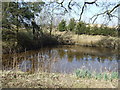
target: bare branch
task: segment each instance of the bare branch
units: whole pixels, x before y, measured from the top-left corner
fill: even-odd
[[[85,10],[85,6],[86,7],[89,5],[94,5],[99,6],[102,4],[96,1],[98,0],[91,1],[93,2],[85,1],[84,2],[82,6],[81,5],[81,4],[73,0],[69,0],[69,2],[67,2],[67,8],[66,5],[64,6],[66,0],[60,0],[60,2],[56,0],[57,1],[53,3],[56,3],[57,6],[54,8],[57,9],[56,7],[63,8],[64,10],[64,14],[63,15],[66,13],[71,12],[72,9],[75,13],[76,8],[75,10],[73,7],[75,6],[79,6],[79,7],[81,10],[79,14],[79,21],[80,21]],[[111,14],[113,13],[111,12],[114,12],[119,6],[120,8],[120,4],[115,5],[117,4],[109,4],[110,6],[113,5],[115,6],[110,10],[107,8],[108,6],[105,2],[104,5],[107,5],[105,10],[102,10],[102,12],[95,15],[91,18],[89,19],[94,21],[92,22],[94,23],[97,19],[98,17],[102,15],[107,15],[109,18],[110,20],[112,16],[113,17],[115,16]],[[100,6],[103,7],[105,6]],[[76,13],[78,13],[77,11]]]
[[[99,16],[104,14],[108,12],[106,10],[105,12],[97,14],[98,15],[95,15],[91,18],[89,19],[92,20],[95,16],[95,18],[92,23],[94,23],[98,17]]]
[[[80,14],[79,21],[81,20],[83,12],[84,12],[84,9],[87,4],[96,4],[97,6],[96,1],[98,0],[96,0],[92,2],[84,2],[84,6],[83,4],[82,10]]]
[[[79,21],[81,20],[82,15],[84,11],[85,6],[85,2],[84,5],[82,8],[82,13],[81,11]]]
[[[92,4],[96,3],[97,0],[96,0],[92,2],[83,2],[86,4]]]
[[[71,11],[72,8],[70,7],[72,0],[70,0],[69,5],[68,3],[68,7]]]
[[[109,13],[108,14],[112,13],[116,8],[120,7],[120,4],[118,4],[115,6],[110,10],[109,9]]]
[[[100,13],[96,15],[94,15],[91,19],[90,17],[91,21],[95,16],[95,18],[92,23],[94,23],[98,17],[98,16],[102,15],[107,14],[110,20],[110,17],[116,17],[116,16],[111,14],[113,11],[119,7],[120,7],[120,4],[118,4],[111,9],[112,10],[107,10],[102,13]]]

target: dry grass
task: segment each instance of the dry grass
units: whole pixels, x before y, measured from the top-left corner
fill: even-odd
[[[60,35],[64,37],[67,36],[65,37],[69,37],[70,40],[73,40],[71,41],[78,45],[91,46],[102,47],[113,48],[118,49],[120,45],[120,38],[116,37],[107,36],[97,35],[92,36],[94,35],[83,35],[85,34],[81,35],[77,35],[71,32],[65,32],[67,31],[62,32],[56,31],[52,33],[55,35]]]
[[[31,74],[20,72],[6,71],[8,72],[3,72],[2,75],[2,87],[7,88],[115,88],[119,85],[118,84],[117,80],[114,80],[111,82],[112,81],[98,80],[91,78],[92,79],[83,78],[85,79],[81,78],[77,78],[74,74],[64,74],[50,73],[40,72],[35,74]]]

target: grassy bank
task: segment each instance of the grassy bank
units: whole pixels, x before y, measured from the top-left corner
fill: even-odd
[[[61,37],[57,35],[51,35],[48,33],[43,33],[41,36],[41,34],[37,36],[38,35],[33,35],[32,32],[28,31],[30,32],[21,31],[19,32],[18,32],[17,36],[13,38],[14,37],[9,37],[8,39],[7,35],[5,39],[5,35],[3,40],[2,43],[2,52],[5,53],[11,53],[20,52],[24,52],[26,50],[32,50],[39,49],[45,47],[57,45],[63,44],[61,45],[68,44],[68,42],[64,41],[63,37]]]
[[[78,45],[86,46],[99,47],[103,47],[110,48],[119,49],[120,47],[120,38],[116,37],[107,36],[97,35],[84,35],[86,34],[78,35],[71,32],[65,32],[67,31],[62,32],[56,31],[52,34],[59,35],[61,35],[62,38],[62,36],[66,38],[63,38],[67,41],[68,39],[68,41]]]
[[[7,41],[7,39],[3,39],[2,45],[3,47],[2,49],[3,53],[10,53],[25,51],[25,49],[28,50],[32,50],[41,48],[46,46],[61,45],[73,45],[73,44],[85,46],[96,47],[104,47],[108,48],[119,49],[120,47],[120,38],[116,37],[107,36],[97,35],[84,35],[86,34],[78,35],[71,32],[64,31],[62,32],[53,30],[52,35],[51,35],[48,33],[44,33],[43,35],[36,38],[32,34],[31,32],[23,32],[23,31],[18,33],[18,37],[16,38],[17,37],[12,38],[14,37],[8,39]]]
[[[16,71],[18,72],[12,71],[6,71],[1,73],[2,79],[2,87],[7,88],[117,88],[118,84],[118,80],[116,79],[111,80],[113,81],[101,79],[89,78],[86,77],[84,78],[77,77],[76,74],[64,74],[52,73],[40,72],[35,74],[31,74],[20,72]]]

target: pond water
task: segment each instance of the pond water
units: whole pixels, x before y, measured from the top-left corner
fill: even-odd
[[[71,45],[64,45],[62,46],[57,46],[53,48],[53,47],[46,48],[34,51],[29,51],[20,53],[12,54],[4,54],[2,58],[3,71],[4,70],[10,70],[18,69],[25,72],[31,71],[35,73],[36,72],[42,71],[47,72],[67,73],[72,73],[76,71],[78,69],[82,69],[98,72],[110,71],[108,72],[117,71],[118,69],[118,63],[119,59],[118,55],[119,51],[106,48],[105,48],[87,47]]]

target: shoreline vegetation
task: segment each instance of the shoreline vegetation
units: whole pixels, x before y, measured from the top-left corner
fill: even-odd
[[[13,68],[9,70],[7,69],[1,68],[0,73],[2,86],[0,87],[9,88],[65,88],[118,88],[118,72],[108,71],[104,73],[97,74],[84,70],[77,70],[74,74],[51,73],[43,72],[39,70],[35,73],[33,73],[36,66],[35,66],[37,62],[34,62],[34,57],[31,57],[32,63],[32,67],[35,67],[30,73],[30,71],[26,72],[22,72],[18,70],[17,61],[21,61],[22,59],[27,61],[26,57],[29,57],[27,56],[17,59],[19,53],[28,51],[33,50],[37,51],[37,50],[46,48],[47,47],[53,47],[56,45],[79,45],[87,47],[102,47],[101,52],[100,53],[104,52],[103,48],[110,48],[112,53],[116,52],[120,53],[119,48],[120,50],[120,25],[114,26],[109,26],[109,24],[112,24],[112,21],[116,21],[112,18],[117,16],[112,13],[118,10],[117,9],[120,5],[120,4],[115,4],[109,3],[104,2],[102,3],[98,3],[94,0],[93,2],[89,2],[84,0],[83,6],[81,2],[77,2],[73,0],[65,1],[67,0],[63,0],[60,3],[59,0],[55,0],[55,2],[50,2],[45,0],[38,3],[34,2],[30,3],[31,2],[24,2],[24,0],[20,0],[20,2],[2,2],[2,33],[2,41],[0,41],[0,44],[2,44],[2,55],[12,55],[15,57],[10,57],[7,59],[2,58],[2,66],[7,65],[13,65]],[[103,12],[99,12],[90,19],[89,23],[85,22],[86,20],[82,19],[84,11],[86,11],[85,7],[90,5],[95,4],[101,8],[103,8]],[[98,22],[96,21],[99,16],[103,15],[105,17],[101,19],[101,24],[97,24]],[[91,54],[91,49],[87,49],[81,48],[87,51]],[[34,55],[37,60],[42,58],[37,57],[39,56]],[[93,51],[92,54],[96,53],[98,56],[97,49],[94,53]],[[66,17],[67,14],[70,14],[70,17]],[[104,8],[109,4],[109,8]],[[118,58],[115,53],[115,59]],[[27,62],[25,67],[27,70]],[[77,13],[73,16],[72,13]],[[39,62],[43,65],[47,65],[45,64]],[[80,52],[76,55],[79,56]],[[84,18],[88,14],[84,15]],[[48,59],[49,61],[53,59]],[[77,15],[78,11],[79,15]],[[90,23],[94,22],[94,24]],[[72,58],[71,56],[68,58]],[[71,17],[76,16],[73,18]],[[83,55],[80,56],[83,57]]]
[[[64,37],[62,38],[67,38],[65,37],[69,38],[70,41],[67,42],[72,43],[74,43],[76,45],[86,46],[91,47],[101,47],[106,48],[119,49],[120,47],[119,48],[120,44],[120,38],[118,37],[107,36],[99,35],[85,35],[87,34],[78,35],[71,32],[64,31],[64,32],[55,31],[54,34],[56,35],[60,35]]]
[[[62,31],[64,32],[57,31],[53,31],[52,35],[49,35],[48,33],[39,39],[34,41],[31,36],[29,36],[25,35],[30,33],[20,32],[18,42],[14,41],[16,40],[11,41],[7,42],[9,41],[3,41],[2,44],[2,48],[3,46],[2,50],[3,54],[6,53],[23,52],[26,50],[24,49],[29,50],[33,50],[41,48],[44,48],[46,46],[63,45],[79,45],[87,47],[100,47],[107,48],[116,49],[116,50],[120,48],[120,38],[118,37],[107,36],[99,35],[89,35],[81,34],[83,35],[78,35],[72,32],[68,31]]]
[[[74,18],[71,18],[68,25],[67,25],[65,20],[63,19],[58,25],[54,26],[55,25],[47,26],[40,26],[36,24],[34,21],[35,26],[33,25],[27,29],[28,28],[23,27],[15,28],[9,28],[3,27],[2,34],[2,44],[3,48],[2,50],[3,54],[6,53],[13,53],[17,52],[17,53],[26,51],[31,50],[35,50],[49,46],[60,45],[78,45],[90,47],[99,47],[115,49],[119,49],[120,47],[120,41],[118,27],[111,27],[101,24],[102,25],[96,24],[88,24],[82,21],[76,22]]]
[[[1,81],[2,85],[2,88],[118,88],[118,72],[108,72],[96,74],[94,74],[88,71],[84,70],[76,70],[76,72],[72,74],[51,73],[43,72],[32,73],[32,74],[28,72],[22,72],[18,70],[17,71],[11,70],[13,71],[0,71],[1,77],[2,77]],[[51,36],[45,36],[50,38],[49,39],[49,40],[46,38],[42,39],[46,41],[43,42],[49,41],[45,44],[54,45],[59,45],[59,44],[63,45],[67,44],[70,45],[80,45],[90,47],[104,47],[118,49],[120,44],[120,38],[108,36],[96,35],[77,35],[71,32],[63,31],[64,32],[54,31]],[[31,45],[31,39],[30,39],[29,38],[25,41],[24,40],[20,43],[25,45],[26,44],[22,42],[24,42],[28,41],[28,43],[25,47]],[[9,47],[8,51],[12,47],[15,49],[14,45],[11,45],[13,44],[7,42],[6,47]],[[49,43],[50,41],[56,42],[54,44],[52,43],[53,42]],[[3,47],[5,47],[4,44],[5,44],[3,41]],[[3,48],[3,52],[4,50],[6,48]],[[23,36],[25,35],[23,34],[22,34]],[[26,36],[25,40],[27,38]],[[9,46],[7,45],[10,44]],[[37,47],[40,48],[42,47]],[[22,36],[21,38],[23,38]],[[53,36],[55,37],[52,37]],[[30,43],[29,41],[30,40]],[[58,42],[59,40],[59,43]]]
[[[22,72],[18,70],[17,71],[11,70],[13,71],[1,71],[0,73],[2,77],[1,83],[3,88],[46,88],[117,88],[118,86],[118,72],[108,72],[96,74],[85,70],[76,70],[76,72],[72,74],[53,73],[42,72],[32,73],[26,72]],[[12,37],[13,40],[3,41],[2,43],[3,49],[3,54],[6,53],[12,54],[12,53],[28,51],[29,50],[33,50],[46,47],[49,46],[49,47],[55,45],[79,45],[87,47],[101,47],[105,48],[118,49],[120,44],[120,38],[116,37],[99,35],[86,35],[84,34],[78,35],[73,32],[69,31],[62,31],[62,32],[54,30],[51,34],[50,36],[48,31],[43,33],[42,37],[37,37],[35,41],[33,38],[34,38],[31,32],[26,32],[22,31],[18,33],[18,37]]]
[[[14,71],[2,71],[4,72],[0,72],[0,73],[2,77],[1,84],[2,82],[2,88],[117,88],[118,86],[118,78],[116,76],[117,74],[115,73],[111,74],[112,75],[113,79],[111,80],[112,79],[107,79],[107,75],[109,76],[110,75],[108,72],[108,74],[103,74],[103,77],[105,78],[101,78],[100,74],[95,76],[99,78],[93,78],[95,77],[88,78],[88,73],[85,74],[83,70],[80,75],[85,76],[83,77],[79,77],[78,72],[77,70],[76,73],[78,74],[65,74],[55,73],[39,72],[31,74],[27,73],[28,72]]]

